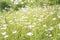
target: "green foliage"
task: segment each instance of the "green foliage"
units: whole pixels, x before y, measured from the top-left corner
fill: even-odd
[[[9,5],[7,2],[3,1],[1,2],[0,3],[0,11],[4,9],[5,10],[6,10],[11,7]]]
[[[18,10],[20,8],[29,6],[27,7],[37,7],[42,6],[55,5],[60,4],[60,0],[21,0],[23,1],[17,0],[19,1],[18,4],[15,4],[13,0],[13,2],[10,0],[4,0],[0,1],[0,10],[2,10],[6,8],[4,7],[15,9],[13,10]]]
[[[49,5],[60,4],[60,0],[49,0]]]

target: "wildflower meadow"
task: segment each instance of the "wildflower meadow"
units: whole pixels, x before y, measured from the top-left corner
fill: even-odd
[[[60,40],[60,0],[37,0],[39,1],[35,0],[0,0],[0,40]]]

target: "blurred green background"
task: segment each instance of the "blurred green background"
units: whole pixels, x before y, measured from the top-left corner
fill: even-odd
[[[18,10],[19,8],[26,7],[38,7],[42,6],[55,5],[60,5],[60,0],[0,0],[0,11],[4,10],[2,9],[9,10],[7,9],[11,8],[15,10]]]

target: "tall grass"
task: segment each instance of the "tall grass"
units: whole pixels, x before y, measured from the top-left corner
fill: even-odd
[[[23,1],[19,0],[16,2],[17,1],[5,0],[0,0],[0,40],[60,40],[60,0],[21,0]]]
[[[57,6],[51,6],[45,7],[47,6],[41,7],[37,8],[39,7],[32,8],[28,7],[30,8],[22,8],[18,10],[20,11],[16,11],[12,9],[11,10],[7,12],[8,11],[4,11],[0,13],[0,40],[60,40],[60,14],[59,16],[60,12],[60,6],[56,5]]]

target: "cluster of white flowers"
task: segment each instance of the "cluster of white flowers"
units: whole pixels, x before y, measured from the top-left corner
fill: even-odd
[[[45,34],[47,35],[45,36],[52,37],[52,34]]]
[[[5,37],[3,38],[7,38],[8,36],[6,32],[4,32],[0,33]]]

